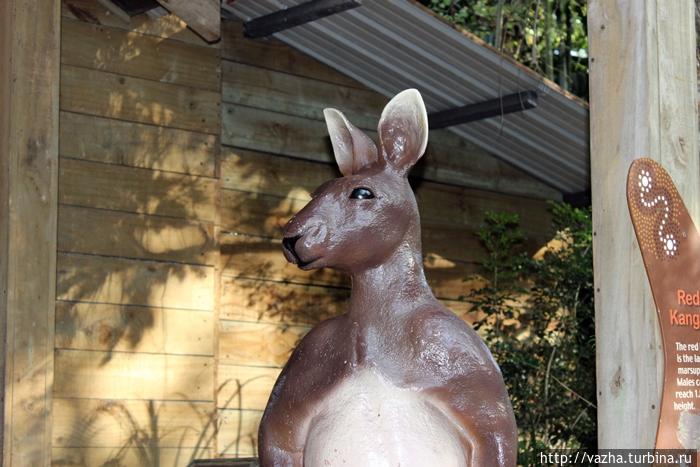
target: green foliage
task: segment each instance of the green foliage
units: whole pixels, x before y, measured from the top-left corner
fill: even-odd
[[[520,436],[519,465],[537,465],[537,452],[544,449],[583,448],[596,449],[595,362],[591,214],[589,209],[577,209],[565,204],[553,204],[551,208],[555,237],[541,258],[533,259],[522,253],[523,237],[517,214],[487,212],[484,225],[477,234],[489,255],[482,263],[488,284],[471,293],[468,299],[480,316],[476,326],[501,367],[516,415]]]
[[[421,0],[422,3],[450,21],[464,28],[513,58],[555,81],[564,88],[583,98],[587,98],[588,49],[587,30],[587,0]]]

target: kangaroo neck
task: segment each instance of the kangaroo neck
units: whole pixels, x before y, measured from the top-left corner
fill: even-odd
[[[421,305],[435,300],[426,280],[423,268],[420,246],[412,245],[410,241],[404,241],[385,262],[375,267],[352,275],[352,287],[349,310],[350,317],[359,321],[372,321],[379,320],[383,322],[388,318],[409,312]]]

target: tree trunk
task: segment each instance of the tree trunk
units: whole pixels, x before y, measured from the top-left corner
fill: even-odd
[[[544,56],[545,54],[545,73],[548,79],[554,80],[553,54],[551,37],[552,19],[552,0],[545,0],[545,23],[544,27],[545,47]]]
[[[569,74],[571,43],[571,36],[572,32],[571,17],[569,9],[569,0],[560,0],[560,13],[564,19],[566,30],[565,38],[562,45],[560,48],[560,55],[561,59],[560,63],[559,84],[564,90],[569,90]]]
[[[540,4],[540,0],[537,0],[536,2],[534,14],[533,39],[531,58],[531,67],[538,70],[542,70],[539,64],[538,39],[537,41],[539,18]]]
[[[495,38],[494,45],[498,50],[502,50],[503,38],[503,10],[504,0],[499,0],[497,5],[496,14],[496,19]]]

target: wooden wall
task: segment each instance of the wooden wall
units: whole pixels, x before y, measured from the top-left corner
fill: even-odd
[[[224,39],[219,46],[207,46],[171,16],[155,20],[142,16],[124,24],[89,0],[64,0],[61,49],[60,152],[53,442],[53,462],[57,465],[100,465],[113,458],[125,465],[185,466],[192,457],[255,456],[258,424],[272,385],[295,343],[319,320],[340,313],[349,292],[347,279],[331,271],[303,272],[285,262],[280,247],[281,225],[308,201],[311,190],[324,181],[337,175],[321,110],[331,105],[343,110],[355,124],[373,133],[386,98],[275,40],[246,40],[238,23],[224,23]],[[422,215],[426,271],[437,296],[449,307],[469,320],[468,309],[463,299],[482,253],[474,235],[486,210],[510,210],[520,213],[533,248],[546,240],[547,216],[545,198],[558,198],[556,192],[445,131],[432,132],[429,151],[412,177]]]
[[[218,360],[218,383],[221,388],[217,402],[221,420],[217,449],[225,456],[255,455],[258,423],[274,381],[296,342],[319,320],[341,312],[348,293],[348,279],[332,271],[303,272],[286,262],[281,253],[281,228],[290,216],[309,200],[309,193],[325,180],[339,176],[334,164],[322,111],[324,107],[338,107],[357,125],[375,136],[377,120],[387,99],[351,79],[274,40],[245,40],[239,23],[224,23],[222,47],[221,237],[222,267]],[[533,246],[545,240],[548,217],[542,198],[556,198],[558,193],[447,132],[433,130],[425,159],[412,173],[422,219],[426,274],[437,296],[454,311],[468,319],[466,304],[461,299],[471,284],[464,279],[476,271],[476,263],[483,255],[474,234],[486,210],[508,210],[520,213],[525,231],[533,238]]]
[[[214,456],[215,328],[218,249],[216,245],[218,136],[220,132],[220,60],[218,47],[209,47],[170,15],[153,21],[141,16],[128,25],[96,6],[97,2],[73,0],[63,2],[60,102],[60,152],[53,445],[53,464],[95,466],[112,460],[114,465],[185,466],[192,457]]]

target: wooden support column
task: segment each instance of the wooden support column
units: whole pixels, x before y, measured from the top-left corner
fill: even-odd
[[[57,194],[60,0],[1,0],[0,5],[0,342],[3,346],[0,355],[3,377],[2,462],[2,466],[48,466],[51,462],[51,397],[53,377]]]
[[[625,198],[626,174],[633,159],[646,155],[660,162],[671,173],[697,225],[700,188],[697,138],[696,79],[694,12],[695,5],[692,0],[677,0],[670,6],[666,0],[590,0],[588,12],[588,24],[590,48],[590,108],[592,196],[593,208],[599,448],[650,448],[654,446],[659,411],[663,358],[656,314],[629,216]]]

